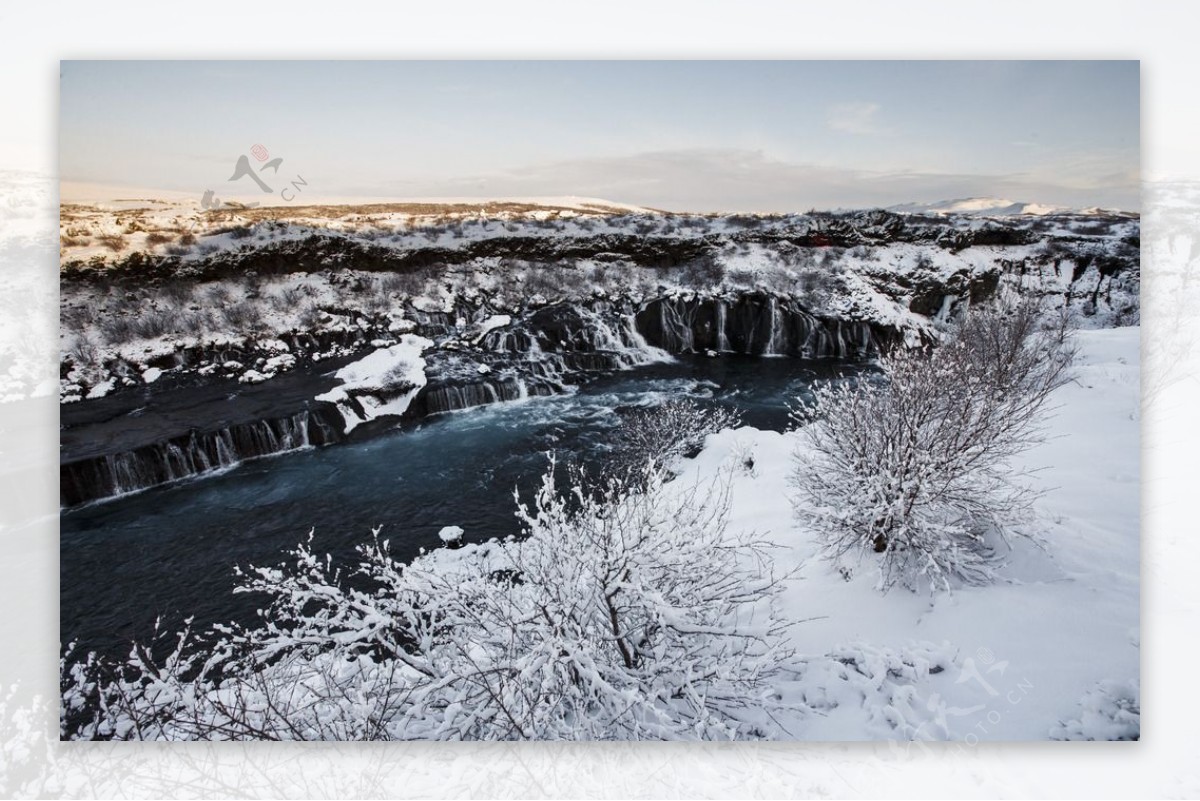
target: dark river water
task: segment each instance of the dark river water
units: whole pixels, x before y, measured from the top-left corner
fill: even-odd
[[[160,614],[170,631],[191,615],[198,630],[226,620],[250,622],[263,597],[232,594],[234,564],[274,565],[313,528],[315,550],[345,557],[379,525],[397,557],[410,558],[422,548],[439,547],[438,530],[450,524],[462,527],[469,542],[517,533],[513,488],[528,497],[546,467],[549,450],[600,470],[619,417],[615,410],[684,396],[741,409],[745,425],[780,431],[788,425],[788,405],[815,380],[861,369],[851,366],[794,359],[729,357],[680,357],[675,363],[645,366],[594,378],[572,394],[480,408],[429,418],[418,424],[385,430],[370,438],[248,462],[224,472],[66,511],[61,518],[60,563],[60,641],[78,643],[77,648],[124,657],[132,639],[146,640]]]

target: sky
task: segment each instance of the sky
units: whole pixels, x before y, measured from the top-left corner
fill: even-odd
[[[584,196],[676,211],[784,211],[881,206],[979,196],[1052,204],[1139,209],[1139,63],[1133,61],[158,61],[65,61],[61,63],[60,174],[62,182],[171,191],[199,198],[208,190],[221,199],[273,203],[336,198],[524,197]]]

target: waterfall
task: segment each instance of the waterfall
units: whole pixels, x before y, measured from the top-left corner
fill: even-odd
[[[532,311],[505,325],[488,331],[472,343],[481,348],[485,356],[465,357],[444,352],[432,355],[426,367],[429,383],[415,402],[413,416],[459,410],[479,405],[561,393],[579,373],[624,369],[672,358],[665,351],[650,344],[638,328],[633,313],[619,311],[606,302],[596,301],[589,304],[559,303]],[[480,363],[486,368],[480,376]]]
[[[403,414],[409,418],[560,393],[586,373],[625,369],[671,358],[670,353],[715,351],[753,355],[786,355],[807,358],[868,358],[878,353],[880,340],[896,333],[865,322],[818,318],[786,298],[763,293],[747,293],[732,299],[677,297],[655,299],[636,309],[605,301],[578,304],[560,303],[532,310],[474,340],[429,352],[425,369],[427,382],[406,404]],[[295,413],[201,432],[195,431],[115,453],[86,457],[61,465],[60,501],[67,506],[134,491],[236,465],[250,459],[344,440],[346,420],[335,403],[320,402]],[[427,314],[430,325],[449,324],[445,315]],[[360,399],[349,397],[347,414],[355,413]]]
[[[322,404],[315,408],[278,418],[248,422],[208,432],[197,431],[124,451],[76,460],[60,465],[60,503],[67,507],[95,500],[122,495],[225,468],[253,459],[335,441],[339,438],[333,418],[338,413],[330,404]]]
[[[237,456],[233,445],[232,438],[228,429],[223,429],[217,433],[214,441],[214,445],[217,456],[217,462],[220,467],[229,466],[237,462]]]
[[[889,330],[863,321],[824,320],[795,305],[794,301],[762,293],[748,293],[731,300],[708,298],[662,298],[651,301],[635,314],[636,328],[648,345],[673,353],[706,350],[754,355],[783,355],[814,359],[835,358],[868,358],[878,353],[880,340],[893,335]]]
[[[475,380],[469,383],[430,384],[422,392],[415,404],[423,414],[428,415],[462,410],[495,403],[523,400],[533,396],[548,396],[562,391],[563,387],[535,379],[528,381],[514,375],[496,378]]]
[[[685,321],[682,312],[683,304],[678,304],[663,302],[658,305],[659,321],[659,335],[658,339],[663,349],[671,353],[695,352],[695,337],[690,321]]]

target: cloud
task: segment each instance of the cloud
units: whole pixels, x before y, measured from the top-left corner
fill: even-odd
[[[827,126],[836,131],[860,135],[868,135],[882,133],[876,118],[880,108],[879,104],[866,102],[849,102],[833,106],[829,111],[826,118]]]
[[[908,171],[873,171],[781,161],[756,150],[722,149],[694,149],[647,152],[611,157],[578,159],[534,164],[503,171],[444,179],[394,181],[353,188],[348,194],[402,197],[467,196],[478,197],[587,196],[675,211],[709,212],[732,211],[790,212],[817,209],[876,207],[975,196],[1009,197],[1013,200],[1077,206],[1111,206],[1138,210],[1139,188],[1136,175],[1112,173],[1096,176],[1089,186],[1030,175],[949,174]]]

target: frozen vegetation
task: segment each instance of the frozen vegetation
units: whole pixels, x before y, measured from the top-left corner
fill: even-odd
[[[122,210],[64,206],[60,399],[67,403],[145,383],[147,369],[257,381],[307,362],[394,345],[401,333],[460,335],[466,345],[480,347],[480,335],[510,326],[522,315],[553,303],[610,301],[634,310],[657,298],[691,296],[733,299],[751,292],[789,299],[817,318],[862,322],[918,338],[962,304],[1011,291],[1044,296],[1052,308],[1065,306],[1088,326],[1137,322],[1139,219],[1121,214],[983,216],[870,212],[709,216],[622,212],[607,206],[564,207],[503,204],[499,206],[388,211],[386,207],[229,210],[196,214],[172,205]]]

